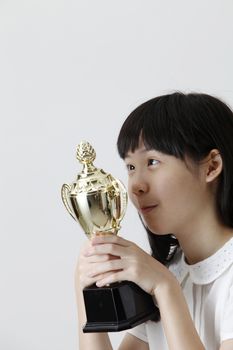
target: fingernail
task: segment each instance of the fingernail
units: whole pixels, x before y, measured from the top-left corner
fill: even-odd
[[[89,251],[85,251],[87,252],[84,252],[84,256],[88,257],[89,256],[91,255]]]

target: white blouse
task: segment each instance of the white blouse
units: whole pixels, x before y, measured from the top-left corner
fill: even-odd
[[[216,253],[204,260],[196,264],[190,265],[186,263],[182,252],[176,254],[169,268],[177,278],[180,283],[190,311],[193,320],[198,333],[206,349],[207,350],[219,350],[221,343],[227,339],[233,339],[233,237],[220,249]],[[131,334],[148,343],[151,350],[168,350],[168,347],[161,322],[156,323],[151,321],[148,321],[128,331]]]

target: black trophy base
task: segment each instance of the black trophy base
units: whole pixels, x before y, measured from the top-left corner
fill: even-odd
[[[137,325],[155,317],[156,308],[153,301],[152,296],[148,294],[135,284],[135,283],[127,281],[116,283],[101,288],[93,285],[84,289],[83,292],[87,318],[87,322],[83,329],[83,333],[98,332],[115,332],[124,330],[135,327]]]

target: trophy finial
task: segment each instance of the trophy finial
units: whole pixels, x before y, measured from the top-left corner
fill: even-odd
[[[82,141],[78,144],[77,149],[76,157],[79,161],[79,162],[83,164],[83,169],[81,175],[81,176],[85,176],[90,173],[97,170],[93,164],[93,160],[94,161],[96,157],[96,153],[94,149],[89,142],[85,141]]]
[[[90,164],[94,161],[96,157],[96,153],[94,149],[89,142],[85,141],[81,141],[78,145],[77,147],[77,151],[76,156],[80,163],[85,164]]]

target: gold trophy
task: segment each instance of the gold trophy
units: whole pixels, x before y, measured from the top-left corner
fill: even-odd
[[[120,223],[125,213],[127,205],[127,193],[125,188],[121,182],[108,173],[106,173],[101,169],[96,168],[93,164],[96,156],[95,150],[88,142],[82,141],[77,148],[77,158],[83,165],[83,169],[78,175],[76,180],[71,184],[63,184],[61,192],[63,202],[68,212],[79,223],[89,239],[94,235],[117,234],[120,227]],[[84,332],[102,332],[119,331],[133,327],[154,317],[155,313],[155,306],[151,296],[146,293],[133,282],[124,281],[101,287],[94,285],[84,288],[83,293],[87,318],[87,322],[83,329]]]

